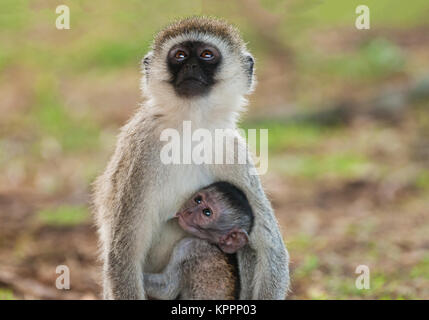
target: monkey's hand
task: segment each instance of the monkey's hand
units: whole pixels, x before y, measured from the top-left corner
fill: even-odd
[[[180,282],[181,274],[179,270],[176,272],[166,272],[158,274],[154,274],[146,273],[143,274],[145,291],[148,296],[157,299],[166,300],[170,300],[175,299],[179,295],[180,289]]]

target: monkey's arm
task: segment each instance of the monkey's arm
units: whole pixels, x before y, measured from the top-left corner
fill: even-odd
[[[241,286],[240,299],[284,299],[289,288],[289,258],[272,207],[263,190],[258,175],[252,175],[254,168],[253,162],[249,159],[246,164],[238,164],[237,160],[231,165],[215,165],[216,178],[232,183],[241,189],[246,195],[254,213],[254,225],[250,234],[250,238],[249,245],[238,251],[237,255],[239,264],[239,269]],[[245,147],[244,141],[237,146],[241,148]]]
[[[96,217],[102,246],[103,274],[104,282],[103,286],[105,299],[145,299],[142,274],[142,262],[148,251],[152,235],[156,226],[150,218],[156,215],[152,210],[154,206],[151,206],[147,181],[152,178],[145,171],[143,164],[148,162],[140,144],[138,134],[128,129],[132,125],[128,124],[121,133],[115,152],[102,176],[96,181],[94,202],[96,210]],[[154,227],[142,231],[146,224]]]

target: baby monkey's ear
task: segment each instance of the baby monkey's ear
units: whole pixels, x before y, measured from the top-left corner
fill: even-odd
[[[243,247],[248,243],[249,239],[247,232],[243,229],[236,228],[228,232],[228,234],[222,237],[219,242],[219,246],[223,252],[232,254],[236,252]]]

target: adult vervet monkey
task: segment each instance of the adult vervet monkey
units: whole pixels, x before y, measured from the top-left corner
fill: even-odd
[[[254,213],[254,224],[248,246],[237,253],[240,278],[240,299],[284,299],[289,285],[288,255],[271,206],[263,191],[258,176],[253,174],[254,166],[250,160],[245,164],[237,164],[237,154],[246,150],[245,142],[236,131],[236,124],[239,113],[246,103],[245,95],[251,92],[254,82],[253,59],[236,29],[221,20],[199,17],[181,20],[167,27],[156,36],[152,48],[143,61],[142,92],[147,99],[130,121],[121,130],[115,152],[104,173],[96,181],[94,203],[102,248],[104,297],[111,299],[145,299],[143,272],[158,273],[166,266],[175,244],[185,237],[185,233],[172,218],[185,201],[198,190],[216,181],[226,181],[240,188],[246,195]],[[214,133],[214,129],[231,129],[226,143],[234,143],[239,152],[225,155],[234,164],[164,164],[160,157],[161,151],[165,144],[160,138],[163,130],[171,128],[182,132],[183,121],[191,121],[193,130],[204,128]],[[183,141],[189,145],[192,141]]]

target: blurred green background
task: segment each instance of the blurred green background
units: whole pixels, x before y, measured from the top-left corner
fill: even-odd
[[[222,17],[239,27],[257,61],[258,86],[250,101],[249,111],[240,124],[246,128],[269,128],[269,173],[261,177],[274,207],[291,255],[292,299],[429,299],[429,2],[425,0],[327,0],[149,1],[83,1],[1,0],[0,5],[0,299],[68,298],[99,299],[99,267],[96,237],[90,212],[90,184],[103,169],[113,150],[118,129],[133,114],[141,100],[139,89],[140,61],[150,45],[154,33],[176,18],[200,14]],[[61,263],[70,267],[72,291],[55,290],[55,267]],[[371,272],[371,289],[358,291],[355,286],[355,267],[368,264]],[[61,4],[70,6],[71,30],[57,30],[55,7]],[[371,30],[357,30],[355,8],[363,3],[370,8]]]

